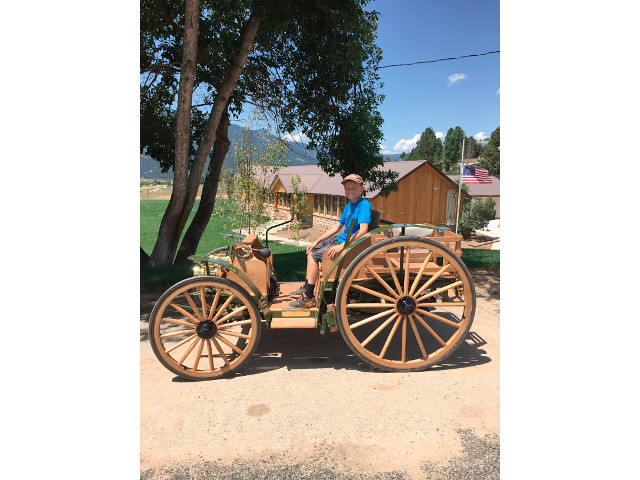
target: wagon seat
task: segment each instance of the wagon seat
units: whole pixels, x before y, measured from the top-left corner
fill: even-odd
[[[267,295],[269,283],[270,275],[273,270],[273,258],[271,254],[271,250],[263,245],[258,239],[257,234],[249,234],[240,242],[244,245],[249,246],[252,250],[252,254],[246,257],[236,256],[233,264],[245,273],[263,295]],[[231,271],[228,271],[227,278],[243,286],[249,293],[251,290],[242,279]]]

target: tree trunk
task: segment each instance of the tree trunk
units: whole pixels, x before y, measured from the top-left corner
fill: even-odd
[[[240,48],[235,58],[230,71],[223,80],[217,94],[204,132],[195,155],[187,185],[187,196],[181,218],[183,228],[187,220],[193,206],[206,160],[216,139],[216,134],[221,118],[226,111],[229,100],[236,86],[252,47],[255,36],[258,30],[261,18],[251,13],[241,34],[240,41]]]
[[[241,34],[240,41],[240,48],[235,58],[230,71],[221,84],[216,95],[206,127],[196,152],[190,173],[184,185],[184,191],[176,193],[175,180],[171,199],[159,231],[158,237],[150,265],[166,265],[171,264],[177,248],[179,239],[194,204],[198,188],[206,160],[216,139],[216,132],[231,96],[237,85],[238,80],[251,49],[260,23],[261,18],[251,13]],[[175,193],[179,196],[174,205],[171,204]],[[185,45],[187,33],[187,22],[185,22]],[[171,206],[172,208],[170,217],[166,216]],[[180,93],[182,90],[182,75],[181,77]],[[154,256],[158,248],[158,254]],[[165,226],[165,217],[167,221]]]
[[[150,258],[148,254],[144,251],[142,247],[140,247],[140,266],[147,266],[149,262]]]
[[[186,3],[182,62],[176,114],[176,140],[174,170],[174,183],[170,201],[162,220],[158,235],[158,239],[154,247],[149,265],[154,266],[168,265],[172,262],[182,228],[178,229],[179,222],[184,209],[187,192],[189,149],[191,138],[191,108],[196,66],[197,45],[199,33],[200,5],[200,0],[187,0]]]
[[[188,263],[188,257],[194,254],[212,214],[215,204],[216,197],[220,179],[220,175],[225,157],[229,150],[230,144],[228,137],[228,128],[230,124],[228,113],[225,111],[218,128],[214,145],[202,192],[199,207],[189,227],[186,232],[176,256],[175,263]]]

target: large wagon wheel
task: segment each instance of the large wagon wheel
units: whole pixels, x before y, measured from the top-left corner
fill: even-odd
[[[261,332],[261,319],[256,305],[244,289],[232,281],[223,278],[207,276],[190,278],[178,283],[165,292],[157,302],[151,314],[149,326],[149,335],[154,353],[163,365],[178,376],[192,380],[214,379],[228,376],[242,368],[250,359],[257,347]]]
[[[338,327],[344,339],[357,356],[374,367],[386,371],[420,371],[439,363],[454,351],[464,339],[472,324],[475,308],[475,289],[468,269],[455,253],[445,246],[427,238],[415,236],[402,236],[382,240],[360,253],[346,269],[336,292],[336,311]]]

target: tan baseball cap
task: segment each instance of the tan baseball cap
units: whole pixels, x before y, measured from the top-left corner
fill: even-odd
[[[360,175],[354,174],[349,174],[349,175],[345,177],[341,183],[343,184],[348,181],[353,181],[360,184],[363,184],[363,181]]]

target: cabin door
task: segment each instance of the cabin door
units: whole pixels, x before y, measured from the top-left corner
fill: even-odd
[[[446,225],[456,225],[457,196],[457,190],[452,188],[448,190],[447,195],[446,218]]]

